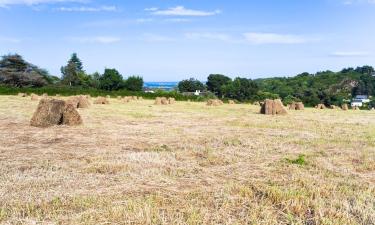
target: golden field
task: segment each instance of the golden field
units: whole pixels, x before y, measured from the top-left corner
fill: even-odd
[[[329,224],[375,224],[375,112],[307,109],[303,111],[291,111],[285,116],[267,116],[259,114],[259,107],[250,105],[228,105],[209,107],[202,103],[178,102],[173,105],[153,105],[153,101],[146,100],[123,103],[113,98],[110,105],[93,105],[88,109],[79,110],[84,122],[80,127],[55,127],[44,129],[29,126],[30,119],[38,103],[16,96],[0,96],[0,224],[304,224],[308,225]]]

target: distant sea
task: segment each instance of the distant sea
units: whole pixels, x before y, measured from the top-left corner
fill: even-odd
[[[179,82],[144,82],[144,87],[147,88],[152,89],[156,89],[171,90],[177,87],[178,83]]]

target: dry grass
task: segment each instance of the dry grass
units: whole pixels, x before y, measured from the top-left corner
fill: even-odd
[[[348,111],[307,109],[303,111],[291,111],[285,116],[267,116],[258,114],[259,107],[247,105],[227,105],[211,108],[202,103],[179,102],[174,105],[155,106],[152,101],[132,102],[125,105],[118,100],[111,100],[111,105],[96,105],[80,111],[85,125],[78,127],[55,127],[44,129],[29,127],[29,121],[38,103],[15,96],[1,96],[0,104],[0,223],[7,224],[258,224],[375,224],[375,113],[368,111]]]

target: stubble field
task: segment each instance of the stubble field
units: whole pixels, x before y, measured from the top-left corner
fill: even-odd
[[[157,106],[148,100],[123,103],[113,98],[110,105],[93,105],[88,109],[79,110],[84,122],[80,127],[55,127],[44,129],[29,126],[30,119],[38,103],[16,96],[0,96],[0,223],[5,224],[308,224],[375,224],[375,112],[307,109],[303,111],[291,111],[285,116],[267,116],[259,114],[259,107],[248,105],[225,105],[217,107],[209,107],[202,103],[179,102],[173,105]]]

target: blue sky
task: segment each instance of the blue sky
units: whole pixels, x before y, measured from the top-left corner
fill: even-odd
[[[375,65],[375,0],[211,0],[66,0],[0,0],[0,54],[17,53],[23,55],[25,59],[50,71],[51,74],[60,75],[59,69],[68,59],[72,52],[76,52],[83,61],[86,71],[90,73],[97,71],[101,72],[106,68],[117,68],[125,77],[131,75],[142,75],[146,81],[178,81],[182,79],[193,77],[203,80],[211,73],[219,73],[234,77],[239,76],[251,78],[294,75],[304,71],[313,72],[324,70],[339,70],[346,66]]]

